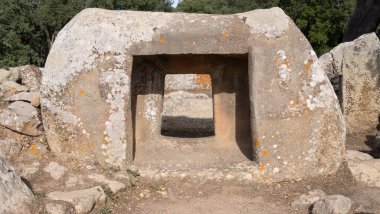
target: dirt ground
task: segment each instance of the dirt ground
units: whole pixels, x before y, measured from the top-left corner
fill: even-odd
[[[347,167],[345,162],[336,174],[327,176],[303,180],[278,183],[271,185],[258,184],[252,181],[232,179],[228,181],[214,179],[196,179],[187,177],[179,178],[168,177],[156,179],[143,176],[138,173],[129,173],[126,177],[121,176],[121,171],[97,168],[96,172],[123,182],[127,185],[126,189],[114,195],[110,194],[105,205],[95,207],[91,213],[99,213],[103,214],[118,213],[149,214],[191,214],[196,213],[225,214],[237,213],[241,214],[256,213],[309,213],[308,208],[297,208],[290,205],[298,196],[311,190],[320,189],[329,195],[338,194],[349,197],[353,202],[351,213],[380,213],[380,188],[373,188],[362,185],[355,182]],[[46,213],[44,207],[47,202],[46,193],[57,190],[62,191],[67,189],[63,181],[53,181],[44,171],[40,170],[27,180],[36,194],[37,198],[34,204],[34,213]],[[372,149],[368,139],[372,139],[370,134],[349,135],[347,141],[347,148],[359,150],[379,158],[379,151]],[[67,174],[85,176],[86,171],[81,171],[81,165],[74,165]],[[49,163],[54,157],[46,156],[39,160],[43,165]],[[97,185],[86,181],[80,188],[88,188]],[[74,213],[70,208],[67,213]]]

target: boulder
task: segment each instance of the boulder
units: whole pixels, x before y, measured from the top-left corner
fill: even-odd
[[[41,134],[41,131],[38,130],[38,126],[42,123],[38,117],[38,113],[34,106],[29,103],[24,102],[20,101],[16,101],[10,105],[0,113],[0,125],[20,133],[31,136],[37,136]]]
[[[125,11],[112,11],[100,9],[85,9],[72,19],[58,35],[46,61],[41,90],[41,108],[49,147],[57,157],[74,159],[89,166],[97,162],[102,166],[126,169],[133,160],[134,144],[148,149],[161,137],[160,126],[165,75],[182,73],[209,74],[212,78],[215,130],[215,141],[227,147],[236,146],[236,139],[241,136],[255,154],[260,173],[269,181],[296,179],[333,173],[339,168],[343,155],[345,139],[345,126],[337,97],[310,44],[291,19],[279,7],[229,15],[219,15]],[[286,161],[279,161],[276,157],[287,157]],[[138,110],[132,109],[135,103]],[[137,122],[134,128],[133,117]]]
[[[0,84],[2,84],[2,83],[7,81],[11,81],[15,82],[19,80],[19,71],[17,70],[11,69],[7,70],[5,69],[0,69]]]
[[[370,160],[375,159],[370,155],[359,151],[353,150],[347,150],[344,156],[345,159],[349,162],[361,161],[366,160]]]
[[[350,170],[356,181],[372,187],[380,187],[380,160],[378,159],[367,159],[369,160],[355,161],[348,161],[348,166]]]
[[[23,101],[31,103],[33,106],[38,107],[40,104],[40,96],[38,92],[23,92],[12,95],[4,100],[11,102],[18,101]]]
[[[97,182],[107,185],[113,193],[116,193],[120,191],[120,190],[124,190],[126,188],[125,184],[124,184],[120,182],[107,179],[104,175],[96,174],[92,174],[88,176],[91,179]]]
[[[75,208],[76,213],[79,214],[85,214],[90,212],[96,205],[99,206],[103,205],[106,201],[106,195],[103,190],[101,186],[97,186],[89,189],[78,190],[69,192],[52,192],[47,194],[47,197],[52,200],[59,200],[68,202],[73,204]]]
[[[300,195],[298,198],[291,202],[291,206],[294,207],[308,207],[314,203],[315,202],[321,199],[326,196],[326,192],[325,194],[322,190],[316,189],[318,190],[313,190],[308,192],[308,193]]]
[[[33,194],[29,188],[24,184],[20,177],[17,173],[14,168],[7,163],[4,158],[0,157],[0,205],[1,203],[0,210],[0,214],[6,214],[10,213],[19,214],[24,214],[31,213],[30,208],[33,198]]]
[[[28,91],[28,88],[15,82],[11,81],[4,81],[0,86],[0,96],[2,96],[6,98],[20,92],[24,92]]]
[[[364,35],[353,41],[340,44],[329,52],[320,57],[320,61],[323,66],[325,71],[330,78],[340,77],[340,89],[338,97],[341,97],[341,107],[343,111],[348,133],[356,132],[371,131],[375,129],[378,124],[378,117],[380,114],[380,78],[379,74],[380,64],[380,43],[379,39],[375,33]]]
[[[40,89],[42,78],[42,74],[41,70],[37,67],[32,65],[27,65],[25,66],[20,67],[16,68],[19,70],[22,84],[29,88],[30,90],[34,92],[38,92]]]
[[[312,213],[313,214],[348,214],[351,208],[352,203],[350,199],[344,196],[340,195],[331,195],[323,198],[317,201],[313,204]]]

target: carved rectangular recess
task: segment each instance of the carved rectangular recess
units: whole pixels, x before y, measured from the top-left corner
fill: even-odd
[[[147,155],[154,154],[158,156],[161,147],[167,145],[167,141],[176,142],[182,139],[193,142],[209,142],[207,145],[218,154],[223,154],[220,150],[226,151],[229,156],[236,153],[236,157],[244,156],[250,160],[254,159],[250,121],[251,115],[250,108],[248,66],[248,54],[180,54],[176,55],[164,54],[157,55],[145,55],[133,56],[133,64],[131,78],[131,102],[134,145],[135,154]],[[185,136],[167,137],[169,131],[166,126],[165,115],[165,96],[174,90],[167,80],[176,75],[198,75],[200,82],[204,81],[209,84],[199,84],[203,86],[190,93],[197,93],[203,90],[210,98],[207,105],[212,109],[212,117],[204,121],[209,130],[202,135],[191,138]],[[189,129],[187,135],[194,130]],[[169,151],[168,147],[162,151]],[[195,129],[199,133],[203,132]]]
[[[212,92],[211,78],[210,74],[167,74],[165,77],[165,83],[163,103],[163,108],[161,116],[161,135],[165,136],[174,137],[193,138],[215,136],[214,125]]]

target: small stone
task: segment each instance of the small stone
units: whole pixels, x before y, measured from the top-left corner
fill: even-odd
[[[115,193],[119,192],[120,190],[124,190],[126,187],[126,185],[120,182],[107,179],[105,176],[98,174],[93,174],[88,176],[89,178],[103,184],[109,185],[108,186],[114,194]]]
[[[229,174],[227,176],[226,174],[226,179],[229,180],[233,179],[235,177],[233,175]]]
[[[58,164],[59,163],[54,162],[50,162],[49,165],[44,168],[44,171],[50,174],[50,175],[54,180],[58,180],[64,175],[65,171],[65,167]]]
[[[312,213],[313,214],[346,214],[350,211],[352,203],[350,199],[344,196],[340,195],[330,195],[332,196],[327,196],[317,201],[313,204]]]
[[[100,186],[97,186],[89,189],[78,190],[69,192],[52,192],[47,194],[47,197],[52,200],[60,200],[68,202],[73,204],[75,208],[76,213],[81,214],[87,214],[95,207],[93,206],[102,205],[106,202],[106,197],[107,197],[103,190]]]
[[[48,149],[47,145],[46,145],[39,143],[32,143],[29,147],[27,151],[28,151],[28,153],[29,157],[33,158],[37,158],[42,156],[48,153],[49,152]]]
[[[350,170],[355,180],[366,185],[374,187],[380,187],[380,160],[376,159],[369,159],[371,160],[355,161],[348,161],[348,167]]]
[[[252,180],[253,177],[252,174],[246,174],[245,177],[245,179],[250,180]]]
[[[22,93],[18,93],[11,96],[6,99],[5,100],[9,102],[19,101],[23,101],[31,103],[33,106],[38,107],[40,104],[40,94],[36,92],[20,92]]]
[[[321,190],[317,189],[315,190],[309,191],[308,193],[300,195],[297,199],[292,202],[291,201],[291,206],[294,207],[304,207],[302,206],[308,207],[314,203],[315,202],[326,196],[326,194]]]
[[[21,173],[20,173],[22,177],[26,177],[27,178],[32,175],[36,173],[39,169],[40,163],[36,161],[31,164],[24,164],[21,168]]]
[[[23,92],[28,91],[28,88],[15,82],[9,81],[4,81],[0,86],[0,94],[4,94],[2,95],[6,98],[20,92]]]
[[[42,74],[41,70],[37,67],[32,65],[25,65],[27,66],[23,66],[16,68],[18,69],[20,73],[20,77],[23,85],[27,86],[31,91],[39,91],[41,84],[42,78]]]
[[[66,187],[70,188],[75,186],[78,185],[83,185],[84,183],[81,176],[79,175],[75,176],[73,176],[68,178],[68,179],[65,183]]]
[[[42,134],[43,133],[37,129],[41,123],[40,119],[38,117],[38,113],[34,106],[29,103],[24,102],[20,101],[16,101],[8,106],[8,107],[0,113],[0,125],[10,129],[21,133],[26,135],[35,136]]]
[[[63,205],[62,205],[55,203],[48,203],[46,206],[46,210],[48,214],[65,214],[66,212],[66,211]]]

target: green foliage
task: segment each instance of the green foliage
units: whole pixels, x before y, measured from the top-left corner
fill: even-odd
[[[115,194],[108,185],[102,185],[102,189],[103,189],[105,194],[110,198],[113,200],[117,197],[116,196]]]
[[[260,8],[268,8],[276,6],[281,8],[293,19],[295,23],[307,37],[318,54],[322,54],[330,50],[341,42],[344,30],[355,7],[355,0],[272,0],[183,0],[177,7],[178,11],[194,13],[223,14],[228,14],[240,12],[244,12]]]
[[[39,66],[43,66],[49,51],[58,33],[72,17],[85,8],[92,7],[120,10],[122,9],[150,11],[172,11],[172,0],[0,0],[0,67],[9,67],[28,64],[34,64]]]
[[[135,170],[127,169],[127,172],[134,177],[136,177],[140,176],[140,174],[137,169],[135,172]]]
[[[178,4],[177,9],[179,11],[193,13],[219,14],[229,14],[248,11],[253,10],[259,8],[267,8],[277,6],[279,0],[184,0]]]
[[[33,195],[37,198],[45,198],[46,197],[46,193],[44,192],[33,191]]]
[[[167,11],[172,11],[172,0],[0,0],[0,67],[8,67],[29,64],[34,64],[39,66],[43,66],[49,51],[58,33],[69,20],[76,14],[84,8],[93,7],[118,10]],[[295,22],[309,40],[318,54],[325,53],[341,42],[344,29],[355,7],[355,0],[234,0],[183,0],[178,6],[176,10],[181,12],[216,14],[228,14],[248,11],[260,8],[267,8],[277,6],[281,7]]]
[[[328,52],[332,48],[339,44],[342,40],[343,34],[350,17],[355,9],[355,0],[305,0],[301,1],[295,0],[280,0],[279,6],[284,9],[287,14],[293,19],[295,23],[309,40],[318,55]]]
[[[101,210],[101,214],[111,214],[112,213],[111,209],[107,208],[108,207],[103,207]]]

